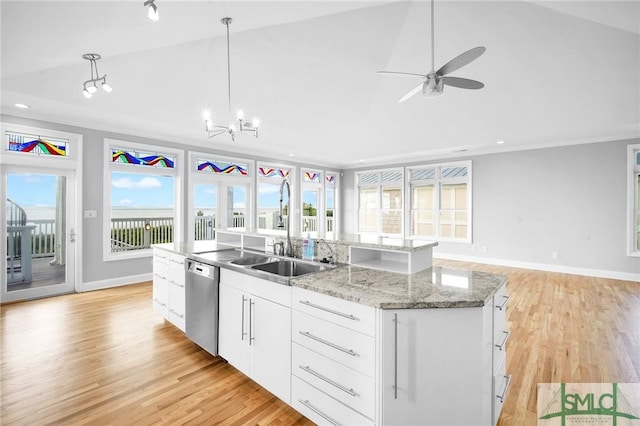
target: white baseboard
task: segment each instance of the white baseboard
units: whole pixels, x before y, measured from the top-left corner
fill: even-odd
[[[433,257],[443,259],[485,264],[518,268],[570,274],[604,278],[636,282],[640,282],[640,274],[594,269],[573,267],[558,265],[529,262],[501,259],[461,255],[448,253],[434,253]]]
[[[146,273],[142,274],[136,275],[96,281],[82,283],[76,288],[77,292],[81,292],[97,290],[139,283],[152,280],[152,273]]]

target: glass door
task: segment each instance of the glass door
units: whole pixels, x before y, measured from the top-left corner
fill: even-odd
[[[51,170],[35,169],[7,166],[3,171],[3,202],[6,222],[5,233],[5,254],[2,260],[5,270],[0,297],[2,302],[37,298],[72,292],[75,288],[75,261],[73,245],[76,239],[74,217],[75,206],[74,181],[74,172],[67,170]]]

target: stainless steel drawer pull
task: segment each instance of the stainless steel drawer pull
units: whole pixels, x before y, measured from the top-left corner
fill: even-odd
[[[241,319],[241,340],[244,341],[244,338],[247,333],[245,331],[245,302],[247,299],[243,294],[242,296]]]
[[[186,286],[183,284],[181,284],[172,280],[170,282],[175,285],[179,287],[183,288]]]
[[[500,351],[504,350],[504,347],[510,335],[510,331],[503,331],[502,333],[505,335],[503,341],[499,344],[495,344],[495,348],[496,346]]]
[[[503,295],[504,301],[503,302],[501,305],[496,304],[495,307],[499,309],[499,310],[503,310],[505,307],[510,297],[509,295],[505,296]]]
[[[184,316],[185,315],[181,314],[170,308],[169,311],[174,314],[180,318],[183,318]]]
[[[312,405],[310,404],[308,400],[304,400],[300,399],[298,401],[305,406],[326,420],[330,423],[336,426],[341,426],[340,424],[330,417],[322,412],[318,409]]]
[[[496,396],[500,401],[502,404],[504,401],[504,399],[509,386],[511,381],[512,375],[507,375],[509,376],[503,376],[505,380],[505,385],[503,391],[501,395],[496,395]]]
[[[312,339],[329,346],[348,354],[352,356],[356,356],[357,354],[351,349],[346,349],[340,346],[323,339],[313,335],[310,333],[306,331],[299,331],[299,334]]]
[[[394,399],[398,399],[398,323],[397,312],[394,315],[394,372],[394,386],[393,384],[394,392]]]
[[[352,388],[348,388],[326,377],[315,371],[308,366],[304,366],[300,365],[299,368],[315,376],[352,396],[357,396],[356,392]]]
[[[351,320],[358,320],[358,318],[351,314],[347,314],[317,305],[308,301],[306,301],[300,300],[299,303],[318,309],[337,315],[338,315]]]

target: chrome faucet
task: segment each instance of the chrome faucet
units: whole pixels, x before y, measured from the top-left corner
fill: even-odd
[[[336,262],[335,257],[335,253],[331,246],[323,239],[318,239],[317,242],[320,243],[320,242],[324,243],[329,250],[331,254],[330,255],[328,258],[330,264],[335,264]]]
[[[286,241],[284,245],[284,255],[288,257],[293,257],[292,250],[292,245],[290,235],[290,226],[291,206],[290,202],[291,194],[290,185],[287,179],[283,179],[280,188],[279,216],[278,228],[284,228],[285,226],[283,222],[283,194],[285,185],[286,185],[288,198],[287,199],[287,218],[286,231],[287,229]]]

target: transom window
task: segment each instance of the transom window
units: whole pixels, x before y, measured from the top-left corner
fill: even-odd
[[[68,139],[43,135],[30,134],[4,131],[5,147],[5,151],[32,155],[54,157],[68,157],[70,144]]]

